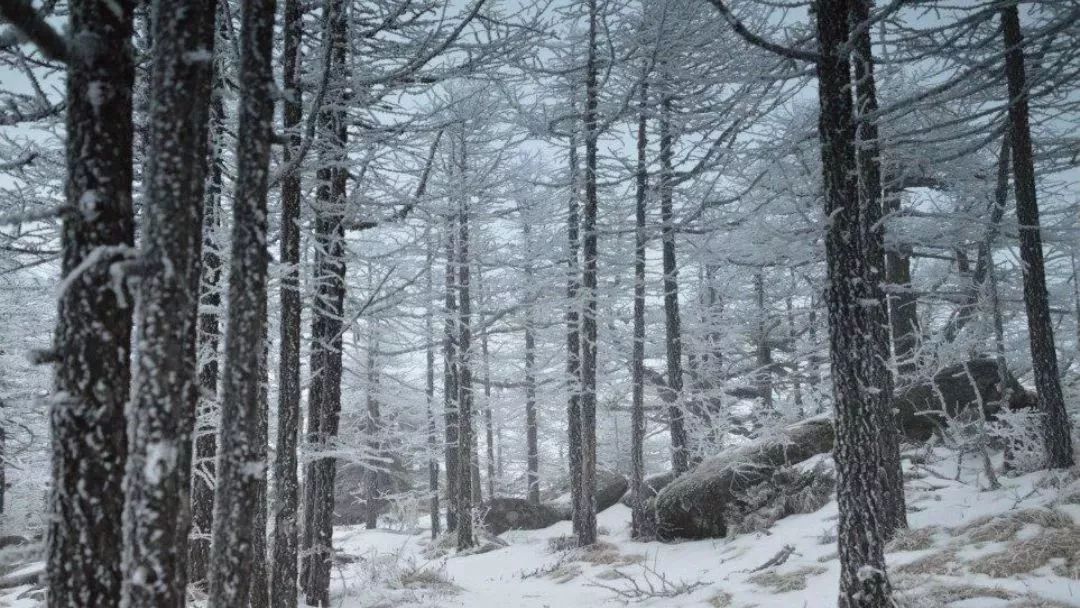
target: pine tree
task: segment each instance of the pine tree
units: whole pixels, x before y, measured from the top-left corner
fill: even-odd
[[[297,169],[284,174],[281,183],[281,213],[280,262],[283,266],[280,297],[280,349],[278,379],[279,383],[277,421],[276,454],[274,465],[275,495],[273,503],[274,523],[270,580],[270,597],[272,608],[294,608],[297,602],[299,503],[298,448],[301,391],[300,364],[301,330],[300,258],[301,176]],[[287,140],[283,150],[283,161],[287,166],[294,160],[302,143],[299,131],[302,115],[302,92],[300,86],[300,47],[303,34],[302,10],[300,0],[284,0],[282,78],[284,93],[282,126]]]
[[[186,596],[187,553],[191,514],[182,507],[190,502],[193,436],[199,390],[196,343],[200,291],[202,231],[210,98],[212,86],[215,29],[213,0],[191,0],[164,3],[159,0],[152,8],[154,50],[151,72],[144,219],[140,257],[142,269],[138,292],[137,344],[129,436],[132,440],[125,480],[124,584],[123,606],[180,605]]]
[[[1017,213],[1019,223],[1021,260],[1024,266],[1023,279],[1033,371],[1042,414],[1043,432],[1049,467],[1054,468],[1069,468],[1074,462],[1071,435],[1071,424],[1065,406],[1061,386],[1046,284],[1030,127],[1028,93],[1025,71],[1024,41],[1016,3],[1011,3],[1001,8],[1001,19],[1005,52],[1005,71],[1010,102],[1008,112]]]
[[[645,314],[646,250],[647,246],[646,227],[646,215],[648,180],[647,148],[648,144],[648,83],[646,70],[640,84],[638,112],[635,219],[635,249],[633,311],[632,397],[631,446],[632,473],[630,479],[630,487],[632,506],[631,535],[636,538],[649,536],[651,528],[643,494],[645,469],[644,458],[645,425],[644,396]]]
[[[838,541],[841,566],[839,608],[885,608],[892,605],[890,584],[885,572],[884,547],[886,529],[881,448],[879,442],[882,418],[874,400],[867,400],[864,388],[881,380],[868,375],[871,366],[866,365],[866,341],[874,336],[870,325],[878,319],[863,302],[874,301],[865,278],[859,238],[851,236],[861,234],[853,106],[850,91],[850,64],[847,48],[849,41],[850,0],[821,0],[816,7],[818,46],[817,72],[820,114],[819,123],[826,218],[830,218],[825,240],[828,278],[829,340],[833,383],[836,435],[834,455],[837,473],[837,498],[839,505]]]
[[[134,1],[120,0],[109,5],[91,0],[72,0],[69,4],[69,34],[86,42],[78,60],[68,63],[66,132],[67,176],[65,187],[66,206],[73,211],[64,215],[61,234],[62,256],[58,319],[54,339],[54,389],[50,410],[52,449],[46,565],[47,599],[49,607],[112,607],[120,604],[121,586],[123,479],[128,450],[124,409],[129,397],[132,304],[116,285],[110,268],[129,255],[133,241],[132,180],[132,89],[134,70],[130,44],[133,28]],[[66,55],[66,42],[54,31],[45,46],[47,55]],[[41,45],[40,37],[29,36]]]
[[[229,276],[228,331],[226,338],[220,430],[218,437],[217,477],[215,489],[208,606],[212,608],[239,606],[250,594],[252,560],[265,560],[265,555],[253,555],[254,535],[265,533],[256,529],[252,516],[258,509],[260,479],[266,479],[266,455],[265,398],[268,251],[267,246],[267,214],[268,166],[271,151],[274,85],[271,61],[275,0],[246,0],[241,4],[240,91],[236,183]]]
[[[598,57],[597,39],[600,17],[596,0],[588,0],[589,27],[585,82],[586,99],[583,123],[586,152],[585,173],[585,203],[582,224],[582,284],[583,298],[581,328],[581,439],[579,449],[581,453],[581,492],[579,524],[577,536],[579,546],[587,546],[596,542],[597,531],[595,490],[596,472],[596,440],[597,312],[598,242],[597,218],[598,212],[598,178],[597,174],[599,125],[598,116]]]

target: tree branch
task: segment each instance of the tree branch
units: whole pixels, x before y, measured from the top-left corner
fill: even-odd
[[[42,16],[36,11],[28,0],[0,0],[0,15],[9,22],[29,40],[35,44],[47,58],[63,62],[68,60],[70,53],[69,45],[66,39],[44,20]]]
[[[717,8],[721,15],[728,23],[736,33],[750,44],[786,58],[800,61],[817,62],[820,58],[820,54],[791,48],[771,42],[749,31],[742,23],[728,8],[722,0],[708,0],[711,4]]]

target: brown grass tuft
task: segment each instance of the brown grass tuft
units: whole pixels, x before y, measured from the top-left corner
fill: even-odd
[[[1080,527],[1071,527],[1063,529],[1047,529],[1034,538],[1015,541],[1009,544],[1005,551],[993,554],[974,560],[968,566],[974,572],[985,574],[995,578],[1005,578],[1032,571],[1044,566],[1052,559],[1060,558],[1065,560],[1063,575],[1080,581]]]
[[[780,593],[805,590],[807,579],[812,576],[816,576],[825,573],[828,569],[818,566],[806,566],[793,571],[784,573],[772,571],[761,572],[748,577],[748,581],[759,586],[766,587],[776,593]]]

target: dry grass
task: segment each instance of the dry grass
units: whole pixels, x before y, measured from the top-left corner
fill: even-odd
[[[985,574],[995,578],[1004,578],[1030,572],[1046,565],[1051,559],[1058,558],[1065,560],[1062,576],[1080,580],[1080,527],[1070,527],[1062,529],[1048,529],[1033,538],[1011,542],[1005,551],[993,554],[974,560],[968,566],[974,572]]]
[[[806,566],[793,571],[784,573],[772,571],[761,572],[748,577],[748,581],[759,586],[765,587],[776,593],[780,593],[805,590],[807,579],[812,576],[816,576],[825,573],[828,569],[818,566]]]
[[[886,551],[890,552],[897,551],[915,551],[928,549],[934,545],[933,541],[935,534],[939,532],[940,528],[936,526],[929,526],[921,528],[897,530],[893,539],[889,541],[886,547]]]
[[[956,575],[962,570],[958,561],[956,551],[952,549],[946,549],[918,559],[912,562],[898,566],[894,570],[897,574],[912,575]]]
[[[957,602],[979,599],[992,599],[1009,600],[1014,598],[1018,595],[1007,590],[996,587],[986,587],[964,584],[935,584],[930,586],[918,585],[908,590],[898,593],[897,601],[899,608],[945,608]],[[903,583],[903,578],[894,582]]]
[[[1014,539],[1016,535],[1025,525],[1032,524],[1051,529],[1061,529],[1071,527],[1073,522],[1067,515],[1051,509],[1035,508],[1010,512],[1003,515],[981,517],[965,525],[952,530],[953,536],[965,536],[970,543],[1003,542]]]

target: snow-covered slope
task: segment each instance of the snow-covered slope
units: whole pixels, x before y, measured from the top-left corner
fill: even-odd
[[[724,608],[830,608],[836,605],[838,566],[835,541],[836,505],[833,501],[817,512],[784,518],[767,531],[717,540],[674,543],[639,543],[629,539],[629,509],[619,504],[600,514],[601,542],[595,550],[564,549],[571,524],[565,521],[542,531],[504,533],[505,547],[489,542],[486,552],[461,557],[431,544],[427,531],[399,532],[346,527],[338,528],[334,545],[341,551],[333,582],[333,606],[344,608],[442,607],[451,608],[552,608],[630,604],[652,607]],[[1080,604],[1080,470],[1033,473],[1016,478],[1001,477],[1002,488],[987,491],[979,464],[969,457],[958,466],[955,454],[939,450],[917,466],[905,461],[910,528],[890,545],[888,564],[901,608],[1062,608]],[[40,605],[28,585],[0,592],[0,606],[27,608]]]
[[[534,608],[639,603],[644,606],[782,608],[835,606],[838,571],[835,541],[836,502],[817,512],[783,519],[766,533],[709,541],[673,543],[638,543],[629,539],[629,510],[620,504],[600,514],[602,548],[589,552],[552,549],[560,537],[570,534],[569,521],[535,532],[513,531],[502,536],[510,545],[477,555],[434,557],[426,533],[408,534],[347,528],[339,530],[336,546],[358,561],[341,565],[334,588],[344,608],[410,606],[489,608]],[[971,608],[1080,606],[1080,488],[1073,473],[1035,473],[1016,478],[1001,478],[1003,488],[983,491],[978,469],[964,465],[958,482],[956,458],[942,452],[934,465],[907,465],[911,531],[902,534],[892,545],[887,559],[902,606]],[[781,565],[760,568],[780,555]]]

